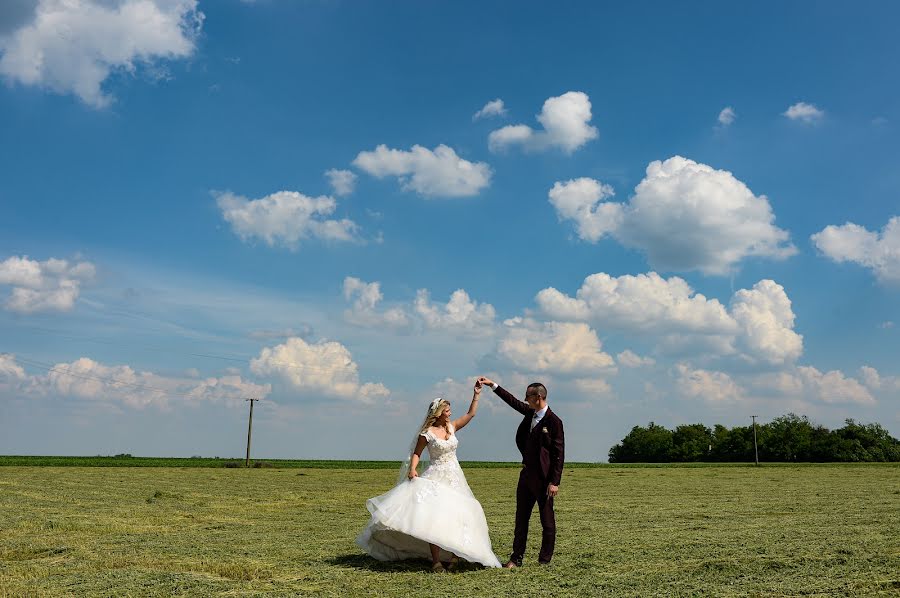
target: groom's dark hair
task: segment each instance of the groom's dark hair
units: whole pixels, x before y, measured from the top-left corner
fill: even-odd
[[[546,400],[547,396],[547,390],[545,386],[541,383],[535,382],[536,383],[529,384],[527,388],[526,393],[528,389],[535,389],[539,395],[542,399]]]

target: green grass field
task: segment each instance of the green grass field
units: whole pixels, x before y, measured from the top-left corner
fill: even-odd
[[[0,595],[103,595],[107,596],[198,595],[596,596],[601,595],[900,595],[900,467],[893,465],[642,467],[567,467],[557,508],[559,534],[556,557],[550,568],[536,566],[538,523],[534,516],[526,567],[512,572],[467,567],[455,575],[431,575],[427,562],[379,563],[360,553],[352,541],[367,520],[364,499],[388,490],[394,479],[394,469],[300,468],[243,469],[171,467],[28,467],[0,466]],[[506,467],[466,469],[473,490],[484,506],[495,551],[503,561],[511,546],[516,468]]]

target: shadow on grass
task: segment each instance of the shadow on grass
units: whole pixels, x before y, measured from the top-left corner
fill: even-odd
[[[389,572],[393,573],[400,572],[431,572],[431,562],[425,559],[414,559],[386,562],[377,560],[367,555],[361,554],[344,554],[328,560],[328,564],[347,568],[377,572]],[[480,570],[484,568],[479,563],[470,563],[460,560],[454,573],[459,573]]]

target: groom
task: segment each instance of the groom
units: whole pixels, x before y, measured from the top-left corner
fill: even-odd
[[[502,400],[524,416],[516,432],[516,444],[523,458],[523,468],[520,473],[516,494],[516,509],[513,550],[505,568],[521,567],[525,550],[529,523],[533,507],[537,502],[542,528],[542,541],[538,559],[540,564],[548,564],[553,556],[556,533],[553,499],[558,493],[564,462],[564,434],[562,420],[547,407],[547,390],[542,383],[532,383],[526,388],[525,403],[519,400],[506,390],[485,376],[478,379],[481,384],[489,385]]]

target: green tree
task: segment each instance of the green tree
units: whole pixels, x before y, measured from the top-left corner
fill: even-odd
[[[609,454],[609,463],[649,462],[654,463],[669,462],[673,445],[672,438],[673,432],[651,421],[647,427],[635,426],[621,442],[610,449]]]
[[[737,426],[731,429],[721,425],[716,425],[713,434],[713,441],[712,460],[723,462],[745,462],[754,460],[753,430],[751,426]]]
[[[834,435],[838,438],[837,447],[837,456],[844,461],[900,461],[900,441],[890,436],[888,432],[879,424],[858,424],[852,419],[846,419],[844,427],[834,431]]]
[[[711,448],[714,439],[712,431],[703,424],[678,425],[672,436],[673,446],[670,454],[672,461],[681,462],[694,462],[711,460]]]
[[[809,461],[812,453],[813,427],[807,417],[790,413],[773,420],[764,426],[760,426],[759,445],[760,459],[767,461],[789,462],[804,461]]]

